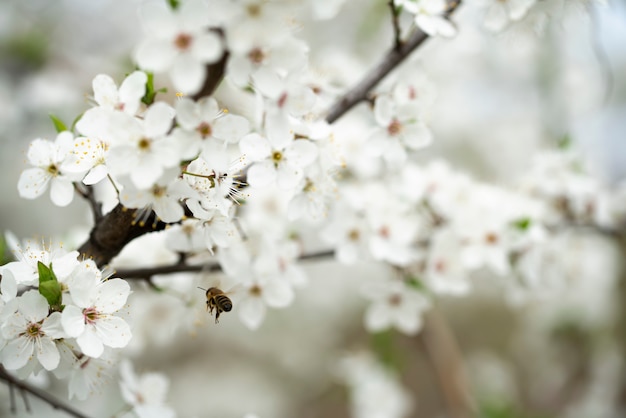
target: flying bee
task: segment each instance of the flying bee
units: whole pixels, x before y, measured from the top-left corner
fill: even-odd
[[[219,321],[219,317],[222,312],[227,312],[231,311],[233,305],[231,299],[227,295],[227,293],[216,287],[210,287],[206,289],[199,287],[199,289],[204,290],[207,299],[206,303],[207,309],[210,313],[212,315],[214,308],[216,312],[215,317],[215,323],[217,324]]]

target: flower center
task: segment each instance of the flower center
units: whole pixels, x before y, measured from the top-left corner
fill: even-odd
[[[272,154],[272,159],[275,165],[278,165],[283,158],[283,156],[282,152],[278,151],[274,151]]]
[[[491,245],[498,244],[496,243],[500,240],[499,239],[498,235],[492,232],[491,232],[487,234],[486,233],[485,239],[486,243]]]
[[[391,235],[389,226],[384,225],[386,226],[382,226],[378,231],[380,236],[386,239],[388,239],[390,236]]]
[[[183,33],[179,33],[174,42],[175,46],[180,50],[183,51],[189,48],[191,44],[193,39],[191,35]]]
[[[150,149],[151,143],[150,139],[146,138],[143,138],[139,141],[138,146],[141,151],[147,151]]]
[[[252,296],[256,297],[260,297],[262,293],[262,288],[256,284],[250,288],[249,292]]]
[[[402,130],[402,124],[396,119],[394,119],[389,125],[387,129],[389,134],[389,135],[394,136],[399,134]]]
[[[398,306],[401,304],[402,300],[402,296],[399,294],[393,294],[389,297],[388,302],[391,306]]]
[[[52,176],[56,176],[59,174],[59,170],[57,166],[54,164],[52,164],[47,167],[48,174],[49,172]]]
[[[251,62],[255,64],[262,64],[265,58],[265,55],[262,49],[257,47],[258,48],[254,48],[249,52],[248,57]]]
[[[261,12],[261,6],[258,4],[249,4],[246,8],[247,12],[250,17],[256,17],[260,16]]]
[[[446,270],[446,265],[445,261],[441,260],[439,260],[435,262],[434,267],[435,271],[439,273],[444,273]]]
[[[211,125],[205,122],[203,122],[198,125],[196,129],[201,135],[204,138],[208,137],[212,135],[212,129]]]
[[[95,307],[91,307],[83,310],[83,314],[84,320],[86,324],[93,324],[99,317],[99,315]]]
[[[279,98],[277,102],[278,107],[281,108],[285,105],[287,98],[288,97],[286,92],[279,97]]]
[[[360,237],[360,233],[359,230],[355,229],[353,229],[349,231],[348,236],[349,240],[354,241],[358,241]]]
[[[152,193],[154,197],[162,197],[166,195],[166,188],[162,186],[156,185],[155,184],[152,188]]]
[[[37,323],[29,323],[27,328],[26,330],[26,334],[31,337],[36,337],[44,335],[44,334],[41,330],[41,324]]]

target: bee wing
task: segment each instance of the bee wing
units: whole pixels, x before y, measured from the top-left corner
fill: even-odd
[[[210,289],[212,287],[221,288],[221,281],[220,277],[216,275],[211,275],[207,281],[204,281],[206,288],[206,289]]]
[[[235,301],[236,301],[242,297],[244,292],[246,288],[243,284],[239,283],[230,288],[229,290],[225,292],[225,294]]]

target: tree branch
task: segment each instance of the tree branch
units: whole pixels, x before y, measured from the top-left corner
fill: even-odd
[[[150,280],[152,276],[186,272],[218,272],[222,271],[221,266],[217,263],[212,263],[193,265],[188,265],[183,262],[170,265],[145,268],[129,269],[120,269],[115,271],[115,276],[129,280],[130,279]],[[321,251],[302,255],[298,259],[303,261],[321,259],[333,257],[335,253],[333,249]]]
[[[438,378],[440,388],[446,403],[449,418],[470,418],[476,416],[476,412],[471,400],[469,390],[467,385],[461,352],[452,332],[440,312],[433,308],[425,315],[424,328],[418,337],[423,345]]]
[[[96,223],[103,217],[102,210],[102,204],[98,202],[95,197],[94,190],[93,186],[84,186],[78,183],[74,183],[74,188],[83,198],[89,202],[92,212],[94,218],[94,222]]]
[[[0,380],[4,380],[9,387],[11,392],[13,393],[13,388],[18,388],[22,392],[28,393],[38,398],[52,406],[55,409],[61,410],[72,416],[79,418],[89,418],[88,416],[83,414],[70,406],[64,404],[56,398],[44,391],[18,379],[11,375],[0,365]]]
[[[395,5],[395,0],[389,0],[388,3],[392,19],[392,23],[394,35],[394,49],[396,50],[400,48],[402,44],[401,37],[401,31],[399,21],[399,13]]]
[[[155,222],[155,215],[153,211],[145,225],[135,224],[134,211],[129,211],[119,203],[113,210],[99,219],[94,226],[87,242],[80,246],[79,250],[86,258],[92,258],[100,268],[109,262],[132,240],[144,234],[164,229],[167,225],[161,222]],[[325,119],[330,123],[334,122],[359,102],[366,99],[369,92],[390,72],[399,64],[414,50],[426,40],[429,36],[417,29],[407,42],[387,53],[379,65],[356,86],[345,94],[330,110]],[[199,93],[193,96],[194,100],[211,95],[217,87],[224,76],[229,56],[227,50],[219,61],[207,67],[208,73],[205,83]],[[459,5],[461,1],[454,1],[450,4],[447,15],[451,14]]]
[[[353,107],[360,102],[367,99],[368,95],[375,86],[426,40],[430,36],[418,29],[417,29],[406,42],[394,47],[385,55],[377,66],[368,74],[364,77],[362,81],[350,90],[331,107],[326,117],[327,123],[333,123]],[[461,0],[450,2],[446,17],[453,13],[461,3]]]

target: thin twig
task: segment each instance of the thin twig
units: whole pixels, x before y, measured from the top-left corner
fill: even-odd
[[[331,107],[326,117],[327,123],[333,123],[358,103],[366,99],[373,88],[405,59],[430,36],[417,28],[407,41],[402,43],[399,48],[394,47],[381,59],[380,63],[353,88],[349,91]],[[456,10],[461,3],[460,0],[451,3],[446,14],[447,17]]]
[[[452,332],[441,314],[434,308],[426,314],[424,327],[419,337],[423,345],[437,376],[442,394],[445,400],[449,418],[470,418],[476,416],[475,409],[472,403],[466,380],[461,352]]]
[[[217,263],[212,263],[193,265],[189,265],[182,263],[178,263],[170,265],[145,268],[129,269],[118,269],[114,275],[128,280],[132,279],[145,280],[150,284],[150,280],[153,276],[187,272],[218,272],[222,271],[221,266]],[[326,250],[302,255],[298,259],[304,261],[321,259],[333,257],[335,253],[334,250]]]
[[[395,0],[389,0],[388,3],[390,10],[392,18],[392,23],[394,35],[394,49],[399,50],[402,44],[401,37],[401,30],[399,22],[399,12],[395,5]]]
[[[52,406],[55,409],[63,411],[69,415],[79,418],[89,418],[88,416],[83,414],[72,407],[65,404],[45,391],[44,391],[18,379],[11,375],[0,365],[0,380],[4,380],[8,384],[10,388],[16,387],[22,392],[28,393],[38,398]],[[14,404],[14,398],[10,403]]]
[[[74,185],[75,190],[90,204],[94,219],[96,223],[102,218],[102,204],[97,201],[95,197],[94,190],[93,186],[85,186],[81,185],[75,182]]]

